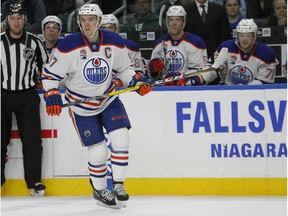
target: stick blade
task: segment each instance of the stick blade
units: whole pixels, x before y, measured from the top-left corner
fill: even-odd
[[[162,6],[159,13],[159,25],[162,29],[162,22],[163,14],[166,8],[166,5],[165,4],[163,5]]]
[[[219,68],[220,65],[225,61],[227,53],[228,53],[228,49],[227,47],[223,47],[220,51],[220,52],[217,58],[211,67],[215,68],[215,69]]]

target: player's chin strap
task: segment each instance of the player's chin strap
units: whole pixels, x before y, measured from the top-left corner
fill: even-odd
[[[83,34],[88,38],[89,38],[89,39],[93,37],[96,32],[99,28],[98,26],[97,28],[98,22],[98,20],[95,26],[95,28],[93,32],[90,36],[87,36],[84,32],[82,28],[82,26],[80,26],[80,29]]]

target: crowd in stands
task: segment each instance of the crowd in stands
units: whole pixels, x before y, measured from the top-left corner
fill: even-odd
[[[106,1],[98,0],[5,0],[1,2],[1,23],[5,20],[6,13],[11,3],[22,3],[27,12],[27,19],[26,29],[40,34],[41,30],[40,22],[48,15],[55,15],[60,18],[63,24],[63,32],[70,32],[78,31],[76,20],[76,15],[75,11],[85,3],[95,3],[99,5],[105,14],[112,13],[122,6],[122,1],[104,0]],[[231,29],[234,29],[242,18],[253,18],[259,28],[260,27],[282,25],[287,25],[287,0],[255,0],[251,1],[245,0],[210,0],[209,2],[224,6],[228,17]],[[158,24],[158,16],[162,5],[165,4],[166,6],[163,16],[165,22],[166,12],[170,5],[182,5],[189,14],[189,6],[195,0],[127,0],[127,16],[122,13],[116,14],[116,15],[120,22],[120,32],[135,31],[142,31],[142,24],[145,23],[143,26],[143,31],[150,31],[151,29],[155,31],[159,30]],[[74,14],[72,21],[69,22],[69,15]],[[69,29],[67,25],[72,25]],[[167,28],[165,24],[163,28]]]

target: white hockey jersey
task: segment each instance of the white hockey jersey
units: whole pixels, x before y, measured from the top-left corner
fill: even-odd
[[[86,37],[81,32],[72,34],[64,38],[58,45],[49,64],[45,68],[42,74],[42,78],[43,86],[46,91],[54,88],[58,88],[59,82],[67,73],[69,77],[65,84],[66,85],[65,100],[69,102],[95,96],[101,96],[114,90],[114,86],[112,80],[112,71],[117,74],[117,78],[121,80],[124,85],[128,85],[132,78],[135,72],[131,66],[131,60],[129,59],[127,50],[125,47],[121,37],[117,34],[112,32],[99,30],[99,42],[94,44],[90,44]],[[77,114],[87,116],[94,115],[101,112],[113,101],[116,96],[103,98],[97,101],[92,101],[79,104],[71,107]]]
[[[276,66],[278,63],[274,50],[272,48],[261,42],[256,42],[250,54],[243,54],[237,45],[235,38],[224,42],[219,45],[214,55],[214,59],[216,60],[218,55],[223,47],[228,47],[228,53],[224,61],[220,66],[222,70],[222,74],[227,85],[254,85],[266,83],[274,83],[275,80]],[[202,75],[207,84],[214,80],[217,76],[215,72]]]
[[[137,43],[133,41],[128,39],[122,38],[123,41],[128,51],[128,54],[132,62],[135,72],[140,72],[138,73],[144,74],[145,73],[140,49]]]
[[[165,44],[166,52],[164,64],[165,64],[165,69],[167,73],[174,72],[180,72],[184,73],[190,71],[194,71],[196,72],[202,70],[207,61],[207,52],[205,42],[199,37],[191,33],[186,32],[180,40],[173,40],[169,34],[165,34],[163,37]],[[162,45],[162,38],[160,38],[155,41],[155,44],[152,52],[151,59],[158,58],[162,58],[164,55]]]

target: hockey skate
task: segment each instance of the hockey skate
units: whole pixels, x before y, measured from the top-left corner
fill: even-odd
[[[121,207],[125,208],[127,204],[126,205],[128,198],[129,200],[129,195],[126,193],[123,183],[115,183],[114,181],[113,186],[114,192],[117,200],[118,200],[121,205]]]
[[[46,189],[45,185],[44,185],[40,182],[36,182],[38,183],[35,183],[34,187],[30,189],[30,195],[32,196],[36,196],[40,197],[45,196],[45,189]]]
[[[117,203],[114,195],[111,190],[106,189],[100,190],[95,190],[94,188],[93,193],[93,197],[97,200],[96,204],[103,207],[111,208],[116,209],[120,209],[121,207],[122,206],[118,203]]]

